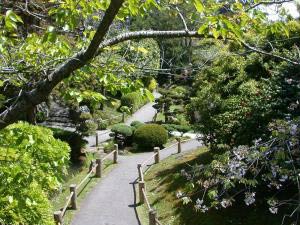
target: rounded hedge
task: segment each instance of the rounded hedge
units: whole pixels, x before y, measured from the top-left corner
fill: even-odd
[[[168,133],[166,129],[162,126],[157,124],[146,124],[137,128],[134,134],[134,141],[137,145],[139,150],[147,151],[151,151],[155,147],[160,147],[167,142],[168,138]]]

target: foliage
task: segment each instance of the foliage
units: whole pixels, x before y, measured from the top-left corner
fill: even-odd
[[[277,121],[270,124],[271,138],[268,142],[262,142],[258,140],[252,147],[244,146],[237,147],[220,155],[216,155],[211,163],[206,165],[196,165],[188,171],[182,171],[182,175],[188,179],[188,183],[198,183],[186,193],[178,196],[188,201],[192,200],[188,197],[192,193],[197,192],[198,199],[194,202],[196,210],[204,212],[212,208],[226,208],[232,205],[239,196],[243,196],[244,202],[247,206],[254,204],[263,193],[263,197],[268,205],[270,213],[277,214],[280,209],[294,219],[299,220],[295,210],[299,207],[299,191],[300,189],[298,181],[300,164],[297,158],[299,155],[299,136],[300,132],[298,119],[291,121]],[[286,224],[287,221],[283,217],[283,224]],[[295,220],[295,225],[299,222]]]
[[[177,131],[182,133],[182,134],[192,130],[192,127],[187,125],[183,125],[171,124],[163,124],[162,126],[167,130],[169,131],[167,132]]]
[[[67,142],[71,149],[70,155],[70,159],[72,163],[77,163],[80,161],[80,157],[85,155],[82,153],[82,149],[86,146],[87,142],[87,141],[83,139],[83,137],[79,134],[78,133],[60,129],[58,128],[51,128],[51,129],[53,132],[53,137],[62,141]]]
[[[138,146],[139,149],[145,151],[149,151],[153,150],[154,147],[161,147],[167,142],[168,138],[168,134],[164,127],[160,125],[156,124],[145,124],[145,125],[138,127],[135,132],[133,137],[134,141]]]
[[[141,93],[137,92],[132,92],[122,96],[121,99],[121,105],[122,107],[125,106],[131,109],[131,113],[135,112],[136,111],[147,102],[146,98],[141,95]]]
[[[269,133],[267,128],[268,124],[272,119],[279,118],[284,118],[287,114],[293,112],[287,109],[296,102],[297,96],[297,87],[286,82],[288,78],[295,79],[295,68],[290,65],[276,63],[272,61],[268,61],[257,54],[251,54],[246,57],[240,56],[234,56],[229,52],[225,52],[221,58],[213,62],[211,67],[205,69],[198,76],[194,86],[196,92],[196,96],[188,107],[191,122],[196,124],[196,128],[204,135],[204,141],[216,147],[216,145],[223,145],[232,146],[249,144],[253,140],[260,137],[264,139],[268,138]]]
[[[79,120],[76,128],[77,132],[79,132],[81,136],[86,136],[94,134],[98,126],[92,119],[92,115],[89,113],[80,113]]]
[[[70,150],[67,144],[53,138],[51,130],[41,127],[29,125],[26,123],[19,123],[11,125],[0,131],[0,136],[1,140],[0,147],[0,184],[0,191],[1,195],[0,202],[1,206],[0,215],[0,221],[4,224],[53,224],[53,220],[51,214],[51,206],[48,200],[49,195],[58,188],[68,165],[69,153]]]
[[[132,136],[133,132],[132,133],[132,128],[129,126],[125,124],[115,124],[117,125],[113,125],[111,129],[111,131],[117,134],[120,134],[126,137],[128,137]]]
[[[141,78],[142,83],[143,81],[144,87],[145,87],[151,92],[153,92],[157,87],[157,83],[155,79],[153,77],[149,76],[145,76]]]
[[[134,121],[132,122],[131,122],[130,126],[135,128],[136,129],[143,125],[144,125],[144,123],[139,121]]]
[[[108,126],[108,121],[104,120],[97,120],[97,129],[100,130],[106,130]]]

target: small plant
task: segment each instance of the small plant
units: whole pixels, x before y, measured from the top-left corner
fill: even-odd
[[[157,124],[144,124],[146,125],[140,126],[135,132],[133,141],[138,145],[138,149],[146,151],[151,151],[155,146],[160,147],[167,142],[168,138],[168,134],[166,129],[162,126]]]
[[[113,135],[118,145],[122,148],[126,145],[130,144],[132,142],[133,128],[125,124],[120,123],[122,124],[117,124],[113,126],[112,126],[111,130],[113,133]]]

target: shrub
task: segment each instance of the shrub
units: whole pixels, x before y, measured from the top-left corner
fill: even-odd
[[[132,122],[131,122],[130,126],[135,128],[136,129],[141,126],[145,124],[144,123],[139,121],[134,121]]]
[[[186,125],[169,124],[163,124],[163,127],[169,131],[169,132],[176,131],[183,133],[185,133],[193,129],[190,126]]]
[[[125,106],[131,109],[131,113],[135,112],[136,111],[148,101],[140,94],[142,93],[136,92],[132,92],[127,94],[126,94],[121,97],[121,106]]]
[[[135,132],[133,140],[137,144],[139,149],[142,149],[147,151],[152,150],[152,148],[157,146],[160,147],[167,142],[168,138],[168,134],[166,130],[163,126],[156,124],[146,124],[144,125],[139,127]]]
[[[42,224],[49,225],[54,223],[51,215],[52,209],[49,199],[49,197],[59,186],[64,174],[66,173],[69,160],[69,146],[65,143],[54,138],[51,130],[46,128],[30,125],[26,123],[19,123],[11,125],[0,131],[0,197],[0,203],[1,207],[0,214],[0,224]]]
[[[113,126],[112,125],[111,131],[117,134],[120,134],[126,137],[132,136],[133,132],[132,128],[129,126],[125,124],[124,124],[120,123],[122,124],[117,124]]]
[[[79,161],[80,156],[85,156],[85,154],[81,151],[85,146],[87,143],[87,141],[83,139],[83,138],[80,134],[73,132],[64,130],[57,128],[50,128],[52,129],[54,138],[55,138],[68,143],[71,148],[71,161],[74,163],[78,163]]]
[[[104,152],[107,153],[112,152],[115,148],[114,144],[116,143],[114,141],[110,141],[105,143],[104,144]]]
[[[108,126],[109,125],[107,120],[103,120],[99,119],[98,121],[97,119],[97,129],[100,130],[106,130]]]

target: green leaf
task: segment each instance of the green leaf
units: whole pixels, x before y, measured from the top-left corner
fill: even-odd
[[[200,0],[194,0],[194,5],[197,11],[201,13],[204,12],[204,6]]]

